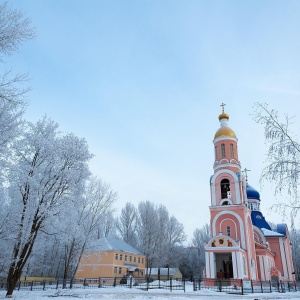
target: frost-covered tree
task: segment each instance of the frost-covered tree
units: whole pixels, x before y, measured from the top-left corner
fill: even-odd
[[[25,100],[24,96],[28,89],[23,87],[23,85],[27,80],[27,76],[21,74],[13,75],[12,70],[6,70],[6,71],[1,71],[0,78],[0,148],[1,162],[3,162],[3,158],[7,155],[7,145],[16,137],[21,121],[21,117],[25,108]],[[31,28],[29,19],[25,17],[24,13],[18,10],[10,8],[7,2],[0,4],[0,59],[1,69],[5,70],[3,58],[14,53],[23,42],[34,37],[35,33],[34,29]]]
[[[7,296],[11,295],[26,263],[31,254],[37,237],[41,230],[45,230],[44,226],[47,220],[59,214],[61,208],[64,203],[74,191],[79,191],[84,188],[84,183],[90,174],[88,164],[91,157],[86,141],[78,138],[72,134],[61,134],[58,130],[58,125],[46,117],[34,124],[28,123],[26,128],[15,144],[14,149],[13,165],[10,169],[7,177],[9,181],[9,209],[12,215],[10,237],[12,244],[7,280],[8,285]]]
[[[171,259],[178,251],[177,247],[186,239],[183,226],[174,216],[170,217],[169,213],[164,205],[161,205],[157,207],[149,201],[140,202],[138,208],[138,225],[137,229],[138,241],[139,241],[138,246],[147,257],[147,267],[151,270],[152,267],[172,267],[173,259]]]
[[[137,230],[139,242],[139,247],[146,256],[147,260],[147,268],[151,269],[154,265],[155,259],[157,259],[158,235],[160,230],[158,221],[156,208],[154,204],[149,201],[140,202],[138,206],[138,214],[139,212],[138,221],[138,225]]]
[[[201,228],[196,228],[193,234],[192,244],[195,250],[196,249],[197,250],[197,254],[199,263],[199,270],[195,270],[195,273],[198,274],[202,275],[205,265],[205,243],[209,241],[210,235],[210,231],[209,226],[210,225],[206,224]]]
[[[293,228],[290,232],[290,236],[292,255],[294,268],[295,276],[296,280],[299,281],[300,279],[300,255],[299,257],[300,249],[300,230],[298,229]]]
[[[137,238],[137,217],[138,215],[137,210],[134,205],[128,202],[127,202],[124,208],[122,208],[120,216],[116,219],[116,226],[117,230],[121,236],[122,239],[127,243],[134,247],[136,247],[138,243]]]
[[[281,200],[273,207],[278,209],[285,216],[288,211],[289,213],[293,224],[296,216],[300,208],[299,192],[300,180],[300,145],[297,136],[292,132],[291,127],[293,119],[286,115],[283,121],[278,118],[278,113],[275,109],[270,109],[267,104],[255,103],[255,109],[254,118],[256,121],[264,126],[264,134],[266,143],[268,147],[266,158],[266,165],[262,171],[261,182],[267,181],[275,183],[275,196],[286,192],[289,198],[284,201]]]

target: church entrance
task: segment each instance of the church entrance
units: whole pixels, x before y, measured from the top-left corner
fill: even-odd
[[[216,273],[216,277],[222,279],[226,279],[233,278],[233,271],[232,258],[232,254],[230,253],[215,253]]]

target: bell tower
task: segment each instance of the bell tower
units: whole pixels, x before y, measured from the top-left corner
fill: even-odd
[[[213,278],[256,279],[256,259],[254,243],[250,243],[253,239],[253,232],[251,220],[251,213],[247,206],[246,181],[241,171],[241,165],[238,159],[238,140],[234,131],[228,126],[229,116],[224,110],[225,104],[222,103],[222,112],[219,116],[220,127],[216,132],[213,139],[214,149],[214,162],[213,167],[214,173],[211,177],[210,182],[211,199],[210,214],[210,221],[211,237],[206,246],[206,277]]]

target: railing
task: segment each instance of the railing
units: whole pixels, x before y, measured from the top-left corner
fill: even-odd
[[[210,289],[219,292],[226,292],[239,294],[250,293],[265,293],[278,292],[282,293],[289,292],[295,292],[300,291],[300,282],[292,281],[269,281],[253,280],[231,279],[225,279],[195,278],[193,281],[193,290],[195,291],[203,289]]]
[[[130,277],[109,277],[87,278],[68,280],[58,279],[60,280],[19,281],[16,286],[15,290],[28,290],[32,291],[36,290],[59,289],[73,289],[80,288],[89,289],[115,287],[120,287],[135,288],[143,290],[160,289],[171,290],[186,290],[186,282],[184,278],[169,279],[164,281],[145,277]],[[265,293],[278,292],[282,293],[291,292],[300,292],[300,281],[269,281],[253,280],[231,279],[215,279],[199,278],[193,280],[193,290],[196,291],[203,289],[209,289],[218,292],[225,292],[235,294],[256,293]],[[0,290],[7,290],[7,283],[3,279],[0,283]]]
[[[114,287],[121,286],[129,288],[136,288],[145,290],[154,289],[166,289],[171,291],[174,290],[185,290],[185,278],[175,279],[170,279],[165,281],[161,280],[152,280],[151,278],[143,277],[134,277],[130,276],[128,277],[107,277],[91,278],[87,278],[68,280],[63,280],[61,279],[53,281],[19,281],[16,286],[15,290],[28,290],[32,291],[35,290],[58,289],[71,289],[82,288],[86,289],[91,288],[101,288]],[[3,279],[0,283],[0,289],[5,290],[7,289],[7,284]]]

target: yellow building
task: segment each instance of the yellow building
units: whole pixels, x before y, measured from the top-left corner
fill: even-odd
[[[84,254],[80,261],[78,269],[75,275],[75,278],[87,278],[110,277],[121,277],[125,275],[132,275],[135,277],[141,277],[145,276],[146,257],[141,252],[122,240],[115,238],[103,238],[94,242]]]

